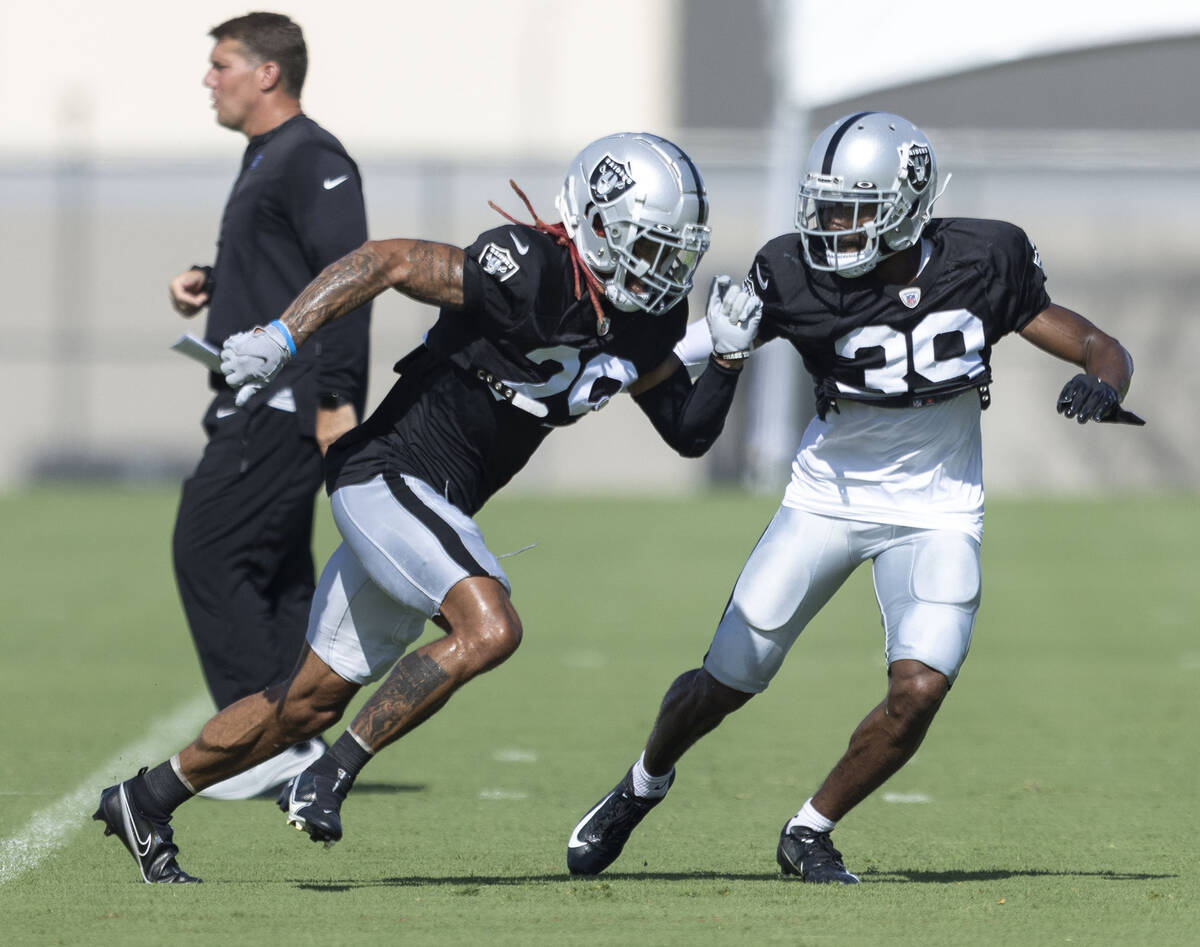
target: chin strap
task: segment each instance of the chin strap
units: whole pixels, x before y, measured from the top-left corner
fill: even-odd
[[[574,289],[576,300],[583,296],[579,277],[582,271],[588,294],[597,317],[598,334],[603,335],[607,332],[609,321],[604,314],[600,299],[604,292],[604,286],[584,263],[574,242],[569,236],[563,224],[548,224],[541,219],[533,208],[530,201],[514,180],[510,179],[509,183],[517,195],[522,200],[534,221],[532,225],[517,220],[492,201],[488,202],[489,206],[512,223],[524,226],[531,226],[536,230],[553,238],[558,244],[567,247],[572,264],[574,277]]]

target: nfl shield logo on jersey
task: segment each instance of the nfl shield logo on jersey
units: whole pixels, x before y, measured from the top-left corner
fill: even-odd
[[[918,287],[910,287],[900,290],[898,294],[900,299],[905,306],[911,309],[916,307],[920,301],[921,297],[921,289]]]
[[[519,267],[509,250],[490,241],[483,249],[479,258],[479,262],[485,273],[496,278],[501,282],[505,281],[518,271]]]
[[[620,163],[610,155],[606,154],[593,170],[589,178],[589,186],[594,202],[600,204],[613,202],[635,184],[629,167]]]

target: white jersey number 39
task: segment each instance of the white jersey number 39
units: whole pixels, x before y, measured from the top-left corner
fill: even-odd
[[[984,368],[981,352],[987,342],[982,321],[968,310],[958,309],[931,312],[909,331],[912,342],[912,370],[934,385],[964,376],[973,377]],[[888,326],[872,325],[855,329],[841,337],[834,344],[838,355],[849,360],[856,359],[864,349],[881,348],[884,354],[884,366],[864,370],[864,383],[867,388],[889,394],[902,394],[910,390],[906,377],[910,371],[906,334]],[[935,340],[950,333],[960,333],[963,341],[963,354],[940,360],[935,355]]]

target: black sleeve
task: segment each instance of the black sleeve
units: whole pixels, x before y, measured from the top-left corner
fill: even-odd
[[[998,334],[1020,331],[1036,316],[1052,303],[1045,287],[1046,279],[1039,252],[1023,230],[1011,224],[998,223],[994,242],[993,265],[996,275],[995,279],[988,281],[986,288],[992,310],[996,314]]]
[[[526,321],[535,309],[544,270],[548,263],[545,257],[545,238],[529,228],[509,225],[483,232],[464,250],[468,266],[464,274],[464,309],[476,318],[480,332],[489,337],[507,332]]]
[[[699,457],[711,447],[721,432],[735,392],[740,369],[725,368],[710,357],[707,366],[693,384],[686,369],[682,364],[669,378],[633,398],[667,444],[685,457]]]
[[[518,327],[528,319],[533,311],[537,295],[541,264],[540,253],[534,251],[534,241],[521,242],[527,253],[521,256],[507,232],[513,228],[500,228],[480,235],[475,242],[464,248],[463,285],[463,304],[460,310],[441,309],[437,323],[426,334],[426,345],[446,358],[463,351],[480,337],[495,339]]]
[[[356,165],[345,153],[320,142],[311,142],[298,148],[292,153],[289,177],[288,211],[304,254],[314,274],[363,244],[367,238],[367,226],[361,179]],[[316,385],[318,395],[335,394],[354,402],[361,416],[366,395],[371,303],[367,304],[322,327],[312,341],[316,357]]]
[[[773,270],[771,259],[774,247],[772,242],[759,250],[747,274],[745,283],[763,302],[763,314],[757,338],[757,343],[762,344],[778,336],[777,328],[782,305],[780,293],[780,278]]]

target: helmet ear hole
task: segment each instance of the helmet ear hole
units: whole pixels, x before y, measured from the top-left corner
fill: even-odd
[[[594,205],[589,205],[585,212],[585,216],[587,216],[592,230],[595,235],[601,238],[605,238],[605,228],[599,212]]]

